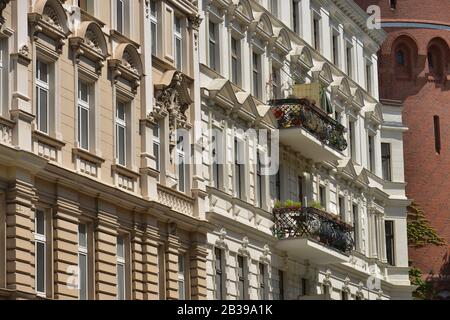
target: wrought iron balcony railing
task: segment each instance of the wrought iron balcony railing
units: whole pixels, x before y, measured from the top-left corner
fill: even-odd
[[[354,248],[353,227],[337,218],[333,215],[318,209],[309,207],[297,208],[293,207],[291,208],[275,208],[273,212],[274,214],[274,234],[278,239],[307,238],[313,239],[330,247],[347,254]]]
[[[344,137],[345,127],[330,117],[322,110],[313,104],[307,99],[294,99],[287,99],[273,100],[269,102],[271,104],[273,113],[277,120],[280,129],[285,129],[298,127],[306,129],[310,133],[322,142],[336,150],[343,152],[348,146],[346,139]]]

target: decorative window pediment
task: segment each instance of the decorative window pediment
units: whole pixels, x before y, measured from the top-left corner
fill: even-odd
[[[99,75],[103,66],[108,54],[107,42],[100,27],[96,22],[90,21],[83,21],[80,25],[75,35],[69,39],[71,47],[74,49],[75,55],[75,59],[79,62],[80,58],[84,57],[95,63],[96,67],[96,71]]]
[[[140,80],[143,75],[143,68],[141,58],[139,53],[135,47],[130,44],[125,43],[118,45],[115,51],[114,57],[108,61],[109,66],[112,70],[113,77],[117,82],[121,78],[125,80],[130,84],[132,92],[135,93],[140,84]]]
[[[274,28],[274,34],[273,38],[275,50],[279,51],[282,55],[287,55],[292,49],[290,38],[288,33],[286,29],[282,28]]]
[[[360,109],[364,107],[364,96],[360,88],[352,88],[351,91],[353,97],[352,98],[352,105],[357,108]]]
[[[243,25],[247,26],[254,20],[253,13],[251,6],[248,0],[232,0],[231,4],[229,8],[229,13],[233,16]]]
[[[312,68],[313,66],[313,61],[311,51],[305,46],[298,46],[295,50],[294,54],[291,56],[294,58],[296,57],[298,62],[301,64],[304,69],[308,70]]]
[[[35,39],[38,39],[41,33],[53,41],[55,46],[55,51],[61,53],[66,39],[70,33],[67,23],[67,16],[65,11],[61,4],[58,0],[37,0],[34,6],[34,10],[28,15],[32,33]]]
[[[256,32],[256,34],[264,40],[268,41],[272,38],[273,34],[273,30],[271,22],[269,16],[264,12],[259,12],[254,15],[254,19],[250,27],[252,31]]]
[[[343,77],[336,79],[336,80],[332,86],[332,91],[333,95],[345,101],[351,97],[351,93],[349,83],[347,79],[344,77]]]
[[[365,108],[365,112],[366,118],[369,122],[377,126],[382,124],[383,122],[383,117],[381,105],[378,103],[374,103],[369,105]]]
[[[331,68],[328,63],[324,62],[322,62],[313,68],[313,75],[314,79],[318,80],[325,84],[327,86],[333,82],[333,78]]]

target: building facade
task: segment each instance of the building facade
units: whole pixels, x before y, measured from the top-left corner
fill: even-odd
[[[381,104],[378,100],[377,53],[385,32],[365,28],[366,14],[352,2],[340,0],[326,1],[274,1],[220,0],[207,1],[169,0],[162,1],[24,0],[1,0],[0,5],[0,101],[0,297],[7,299],[409,299],[412,288],[409,283],[406,232],[406,199],[403,171],[402,135],[404,131],[400,107]],[[387,170],[392,179],[382,178]]]
[[[412,249],[410,258],[412,263],[423,271],[425,277],[432,283],[436,293],[443,298],[448,298],[450,287],[450,275],[448,243],[450,239],[450,225],[448,219],[447,204],[449,185],[446,173],[450,160],[448,156],[448,144],[445,138],[449,121],[446,107],[450,98],[449,84],[450,28],[450,4],[446,1],[430,1],[425,4],[419,1],[397,1],[357,1],[364,9],[372,4],[380,7],[382,26],[389,34],[380,51],[380,96],[390,104],[402,103],[404,122],[410,130],[405,135],[405,167],[407,186],[406,190],[409,198],[413,199],[415,206],[420,208],[440,236],[444,238],[447,244],[441,247],[428,247],[420,249]]]
[[[410,299],[412,287],[409,282],[406,231],[406,207],[409,203],[405,195],[402,135],[406,130],[402,123],[401,108],[381,104],[378,100],[377,53],[385,36],[383,31],[366,29],[367,15],[352,1],[199,1],[202,22],[200,28],[200,77],[202,112],[202,130],[210,148],[206,150],[216,162],[204,165],[208,196],[206,218],[217,227],[208,236],[208,298],[246,299]],[[254,130],[279,131],[279,171],[266,176],[261,174],[267,154],[274,160],[275,152],[261,142],[266,134],[254,134]],[[384,172],[389,172],[391,179],[383,179]]]

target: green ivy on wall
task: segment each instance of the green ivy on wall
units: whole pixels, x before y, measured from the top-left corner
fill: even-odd
[[[415,204],[408,207],[407,228],[408,243],[410,247],[417,248],[421,248],[432,245],[435,246],[442,246],[446,245],[446,241],[441,237],[438,234],[434,228],[430,224],[422,210]],[[411,284],[417,286],[416,292],[413,292],[413,297],[417,299],[431,299],[435,294],[432,284],[424,279],[422,270],[413,266],[409,272]]]

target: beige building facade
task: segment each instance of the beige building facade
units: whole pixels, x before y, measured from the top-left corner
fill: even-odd
[[[155,31],[159,40],[157,48],[152,48],[151,35],[154,7],[149,1],[104,1],[14,0],[0,2],[2,20],[0,32],[1,48],[0,187],[0,298],[91,299],[202,299],[206,297],[206,231],[210,228],[200,208],[205,195],[193,172],[175,164],[174,158],[183,156],[180,150],[173,148],[176,143],[175,129],[183,127],[189,140],[195,113],[191,103],[194,99],[195,44],[198,25],[196,8],[191,1],[164,1],[157,4],[162,20]],[[170,144],[159,143],[153,138],[155,130],[173,137]],[[174,41],[161,31],[171,35],[174,29],[178,38]],[[152,62],[152,50],[158,53]]]

